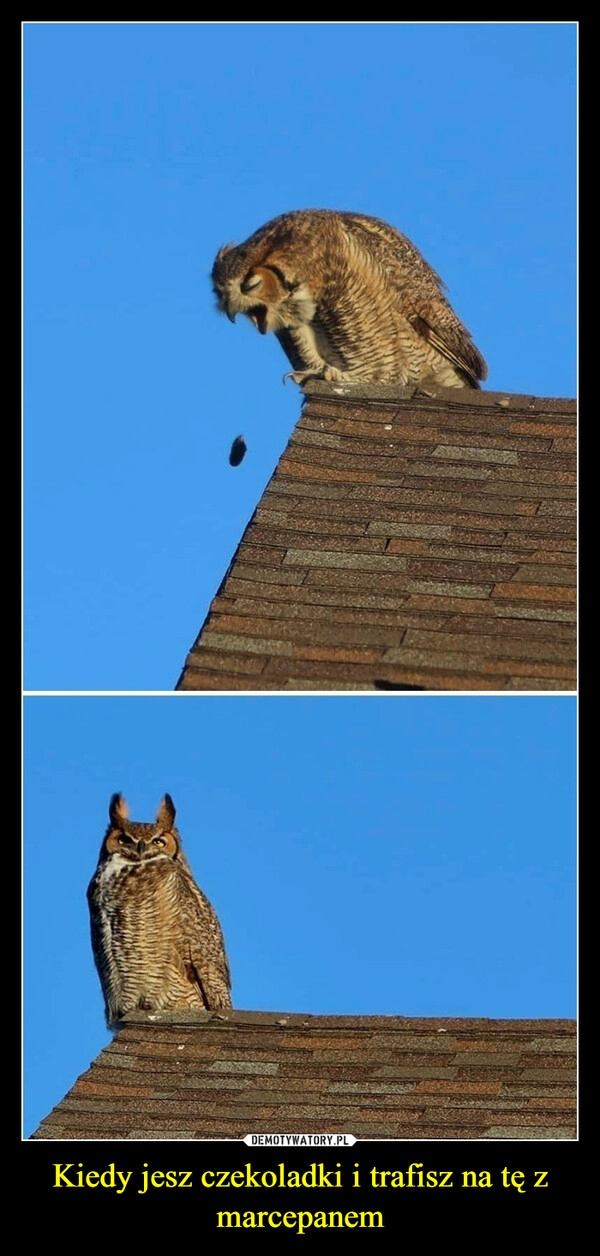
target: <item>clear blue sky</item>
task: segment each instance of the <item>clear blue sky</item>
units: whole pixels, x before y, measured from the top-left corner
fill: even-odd
[[[538,697],[365,696],[244,697],[177,695],[163,697],[25,698],[25,1134],[29,1134],[109,1040],[98,979],[92,961],[85,890],[97,863],[111,793],[124,792],[134,819],[151,821],[164,791],[174,796],[182,839],[197,879],[219,912],[231,963],[237,1008],[317,1013],[516,1017],[562,1017],[575,1015],[575,700],[572,696]]]
[[[217,316],[207,275],[222,243],[240,241],[277,213],[306,206],[357,210],[385,218],[411,237],[448,284],[452,302],[490,364],[488,388],[550,396],[575,395],[575,291],[576,27],[574,23],[161,24],[31,23],[24,26],[25,364],[25,684],[28,689],[171,689],[240,537],[300,413],[300,392],[280,380],[288,365],[275,339]],[[249,452],[237,471],[227,465],[231,440],[243,431]]]

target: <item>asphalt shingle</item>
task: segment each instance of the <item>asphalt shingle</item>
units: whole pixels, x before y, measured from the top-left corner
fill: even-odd
[[[572,1139],[576,1138],[575,1023],[569,1020],[498,1020],[467,1018],[335,1017],[234,1011],[218,1015],[188,1012],[128,1017],[124,1027],[35,1131],[33,1139],[172,1139],[241,1138],[252,1133],[349,1133],[363,1139],[398,1138],[501,1138]]]

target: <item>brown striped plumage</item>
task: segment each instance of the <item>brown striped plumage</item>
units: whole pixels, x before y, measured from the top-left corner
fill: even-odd
[[[180,1008],[226,1009],[231,1007],[229,968],[220,924],[212,905],[196,884],[181,847],[181,839],[174,826],[175,808],[168,793],[160,802],[155,824],[130,822],[124,798],[116,793],[109,804],[110,822],[103,842],[96,872],[88,888],[93,952],[104,995],[107,1025],[114,1029],[125,1014],[136,1010],[155,1011]]]
[[[274,331],[293,367],[290,377],[300,384],[312,377],[345,382],[393,382],[405,385],[435,385],[477,388],[487,374],[487,365],[444,295],[442,282],[409,239],[382,220],[360,214],[322,210],[300,210],[273,219],[239,246],[227,245],[218,252],[211,276],[219,308],[233,321],[238,313],[246,314],[262,334]]]

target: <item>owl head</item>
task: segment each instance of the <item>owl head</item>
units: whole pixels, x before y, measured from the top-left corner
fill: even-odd
[[[127,861],[137,863],[166,855],[174,859],[180,857],[180,838],[174,826],[176,811],[170,794],[165,794],[158,808],[155,824],[134,822],[128,820],[128,808],[125,800],[121,794],[115,793],[110,800],[109,811],[109,825],[107,829],[101,854],[101,860],[117,853]]]
[[[280,251],[271,250],[258,260],[255,251],[249,252],[244,245],[237,247],[230,243],[219,251],[212,270],[212,281],[219,311],[225,313],[233,323],[238,313],[246,315],[262,335],[295,326],[305,319],[297,304],[302,282],[284,266]]]

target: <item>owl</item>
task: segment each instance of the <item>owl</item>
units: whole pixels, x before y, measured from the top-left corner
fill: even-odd
[[[125,1014],[136,1010],[155,1011],[180,1008],[217,1010],[231,1008],[229,967],[221,928],[215,910],[195,882],[174,824],[176,812],[172,799],[167,793],[159,806],[155,824],[129,821],[126,802],[120,794],[114,794],[109,805],[109,823],[101,848],[98,866],[87,892],[90,913],[93,954],[103,990],[107,1025],[113,1030]]]
[[[244,244],[221,247],[213,266],[212,281],[219,309],[233,321],[239,312],[246,315],[262,335],[273,330],[294,369],[285,376],[302,385],[310,378],[347,382],[371,382],[477,388],[487,374],[486,363],[444,295],[443,282],[409,239],[384,221],[356,213],[321,210],[301,210],[278,216],[254,233]]]

